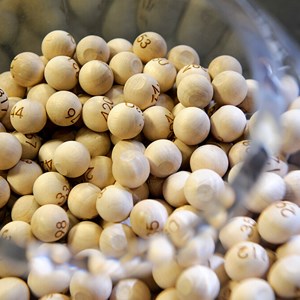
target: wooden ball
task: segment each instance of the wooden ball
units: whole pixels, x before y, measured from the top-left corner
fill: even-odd
[[[168,176],[176,172],[180,168],[182,160],[181,152],[174,143],[166,139],[161,139],[151,142],[147,147],[144,154],[149,161],[150,165],[150,173],[155,176],[163,178]]]
[[[59,240],[67,234],[69,227],[69,219],[67,214],[64,209],[57,205],[53,204],[45,204],[37,209],[33,214],[31,220],[31,226],[32,232],[36,238],[43,242],[53,242]]]
[[[44,171],[56,171],[53,161],[54,153],[57,147],[63,143],[62,141],[53,139],[46,142],[42,145],[41,146],[38,153],[38,157],[40,164],[42,167]]]
[[[62,175],[57,172],[46,172],[39,176],[35,181],[33,185],[33,195],[35,199],[39,205],[51,204],[55,204],[61,206],[67,201],[70,190],[70,185],[67,179]]]
[[[251,140],[247,140],[249,139],[245,140],[244,140],[236,142],[230,149],[228,153],[228,157],[229,161],[231,167],[240,162],[244,161],[246,157],[250,150],[251,146]]]
[[[82,89],[87,93],[91,95],[96,96],[102,95],[109,91],[113,84],[114,79],[112,70],[106,63],[98,60],[91,60],[83,65],[80,70],[79,75],[79,82]]]
[[[113,103],[115,105],[125,102],[123,91],[124,90],[124,86],[122,85],[113,85],[111,89],[106,93],[105,94],[104,96],[108,97]]]
[[[2,119],[7,112],[8,110],[9,105],[8,98],[7,94],[6,93],[3,89],[0,88],[0,120]]]
[[[68,198],[68,207],[72,214],[76,217],[80,219],[92,219],[98,215],[96,208],[96,203],[98,195],[100,192],[100,188],[91,183],[86,182],[78,184],[71,189]]]
[[[17,102],[12,108],[10,112],[10,120],[13,127],[18,131],[24,134],[30,134],[37,133],[43,129],[46,124],[47,118],[46,111],[44,107],[41,103],[33,101],[26,99],[24,99]]]
[[[186,198],[187,202],[197,209],[205,211],[205,210],[209,210],[216,205],[218,205],[218,199],[221,195],[224,189],[224,183],[220,175],[214,171],[209,169],[200,169],[191,173],[191,174],[186,181],[184,187],[184,194]]]
[[[233,71],[227,70],[229,71],[224,71],[220,73],[214,78],[212,82],[214,93],[214,99],[218,104],[223,105],[239,105],[245,98],[247,94],[248,87],[245,79],[240,73]]]
[[[40,300],[68,300],[72,299],[70,297],[60,293],[52,293],[45,295],[40,298]]]
[[[299,170],[295,170],[290,172],[284,176],[284,180],[286,188],[286,193],[284,197],[285,200],[293,202],[299,205],[300,205],[300,188],[298,184],[300,177],[300,172]]]
[[[117,84],[124,85],[129,78],[134,75],[140,73],[142,73],[143,69],[143,64],[139,57],[135,54],[129,51],[126,51],[115,54],[109,62],[109,65],[113,72],[114,76],[114,80]]]
[[[158,295],[157,294],[156,300],[179,300],[179,296],[176,289],[173,287],[162,290]]]
[[[90,129],[97,132],[103,132],[108,130],[107,119],[108,121],[108,116],[113,106],[113,102],[108,98],[104,96],[95,96],[86,101],[82,109],[82,116],[84,124]]]
[[[49,60],[56,56],[64,55],[67,56],[72,57],[75,51],[76,47],[76,43],[72,35],[69,33],[65,31],[61,30],[55,30],[50,32],[44,37],[44,38],[41,45],[42,54]]]
[[[6,179],[1,176],[0,177],[0,208],[4,207],[7,203],[9,199],[11,194],[10,187]]]
[[[245,217],[239,216],[230,219],[226,225],[220,230],[219,235],[219,239],[225,249],[229,249],[234,245],[240,242],[245,241],[249,241],[253,242],[258,243],[260,242],[260,238],[257,227],[256,221],[249,217]]]
[[[279,201],[271,204],[266,208],[262,212],[259,217],[257,221],[258,229],[260,236],[266,241],[273,244],[280,244],[285,242],[289,240],[289,238],[296,234],[299,234],[300,230],[300,218],[299,220],[300,209],[298,205],[294,203],[287,201]]]
[[[272,266],[269,271],[267,278],[269,283],[273,289],[277,296],[290,299],[296,299],[299,294],[299,280],[300,276],[299,272],[300,260],[300,255],[289,255],[289,256],[278,259]]]
[[[84,145],[78,142],[74,141],[67,141],[58,146],[55,150],[53,158],[53,163],[55,168],[60,174],[64,176],[73,178],[78,177],[84,174],[87,170],[89,166],[90,162],[90,156],[89,152]]]
[[[148,32],[141,33],[134,41],[133,44],[133,48],[132,48],[134,53],[139,56],[143,63],[147,63],[149,61],[154,58],[160,57],[162,58],[166,56],[167,50],[167,46],[166,42],[163,37],[159,34],[155,32],[148,31]]]
[[[282,130],[281,149],[281,150],[285,155],[294,153],[300,149],[300,132],[298,129],[300,125],[299,121],[300,111],[300,110],[296,109],[298,110],[290,110],[285,112],[281,114],[279,122],[280,122]]]
[[[79,67],[75,60],[67,56],[61,56],[56,56],[49,60],[45,67],[44,74],[46,82],[53,88],[57,90],[71,90],[77,85],[78,81],[79,71]]]
[[[259,82],[253,79],[246,79],[247,87],[247,93],[245,98],[238,106],[243,112],[251,114],[255,112],[260,106],[260,105],[257,100],[258,95],[259,91]]]
[[[260,213],[271,204],[275,202],[280,201],[284,199],[287,200],[285,197],[286,189],[286,185],[283,178],[275,173],[269,172],[264,172],[260,176],[252,189],[246,199],[245,204],[246,208],[252,212]]]
[[[212,85],[208,79],[202,75],[195,74],[191,74],[183,78],[177,88],[177,96],[180,103],[186,107],[193,107],[204,108],[209,104],[212,99],[213,95],[213,89]]]
[[[234,57],[230,55],[221,55],[216,57],[209,63],[208,70],[209,74],[213,80],[220,72],[231,70],[241,74],[242,74],[242,67],[239,61]]]
[[[42,139],[36,134],[25,134],[18,132],[13,132],[12,134],[20,141],[22,148],[22,154],[21,158],[24,159],[35,159],[37,156],[40,148],[42,144]]]
[[[78,62],[82,65],[83,65],[87,62],[93,60],[99,60],[107,63],[110,56],[110,49],[104,39],[99,36],[93,35],[88,35],[83,38],[77,43],[76,50],[76,55]]]
[[[18,139],[13,135],[9,133],[5,132],[0,132],[0,142],[1,146],[0,151],[0,170],[6,170],[10,169],[16,165],[18,163],[21,158],[22,152],[22,147]]]
[[[26,93],[26,87],[24,87],[18,84],[14,79],[10,71],[5,71],[7,72],[2,72],[0,75],[0,86],[6,93],[8,97],[15,97],[24,98]]]
[[[130,214],[130,221],[132,229],[138,236],[146,239],[150,237],[154,234],[162,231],[167,220],[168,214],[166,208],[159,202],[155,200],[150,199],[146,199],[137,203],[133,208]]]
[[[111,294],[112,288],[112,282],[109,276],[105,274],[101,274],[95,275],[83,270],[77,270],[73,275],[70,282],[70,293],[72,299],[95,299],[104,300],[109,298]]]
[[[300,246],[300,235],[298,234],[294,236],[293,236],[285,243],[279,246],[276,250],[276,255],[277,259],[278,259],[292,255],[296,255],[299,254]]]
[[[11,63],[10,68],[11,75],[18,85],[25,87],[30,87],[35,85],[39,83],[43,80],[44,76],[44,65],[40,57],[36,54],[32,52],[22,52],[14,57]]]
[[[1,238],[12,241],[14,243],[20,247],[27,247],[30,243],[34,242],[33,232],[31,226],[27,222],[21,221],[10,221],[1,228],[0,233]]]
[[[139,73],[141,74],[136,74],[130,77],[126,82],[124,86],[124,98],[126,102],[132,103],[138,106],[142,110],[143,110],[151,106],[155,105],[157,100],[160,93],[160,87],[156,79],[149,75],[144,73]]]
[[[81,143],[89,150],[91,157],[106,155],[107,155],[110,149],[111,143],[109,136],[107,132],[96,132],[91,130],[86,127],[82,127],[77,131],[75,139],[76,141]]]
[[[209,76],[208,70],[198,64],[188,64],[180,69],[178,72],[176,76],[176,86],[178,87],[181,81],[181,80],[190,75],[196,74],[204,76],[207,80],[211,81],[210,74]]]
[[[186,182],[186,181],[191,173],[187,171],[179,171],[167,177],[163,183],[163,190],[162,190],[164,198],[168,203],[174,207],[179,207],[184,205],[188,203],[185,197],[183,189]]]
[[[252,300],[256,299],[275,300],[275,296],[274,292],[272,288],[268,282],[262,279],[258,278],[249,278],[243,280],[236,284],[232,290],[230,298],[233,300],[243,299],[248,300]]]
[[[129,250],[133,242],[136,237],[134,233],[130,227],[124,224],[118,223],[111,223],[104,227],[99,240],[99,247],[101,252],[107,257],[120,258],[126,254]]]
[[[99,249],[99,239],[102,232],[102,227],[94,222],[90,221],[81,221],[73,226],[70,230],[67,237],[68,245],[69,249],[71,250],[73,254],[79,253],[81,251],[85,249]]]
[[[131,51],[132,53],[132,43],[129,41],[123,38],[115,38],[108,41],[107,44],[110,50],[110,59],[118,53],[126,51]]]
[[[70,126],[76,123],[81,116],[82,106],[79,99],[75,93],[68,91],[58,91],[51,95],[47,101],[46,108],[47,114],[50,120],[55,124],[59,126]]]
[[[161,106],[156,105],[148,108],[143,111],[144,121],[143,133],[146,138],[150,141],[154,141],[160,139],[170,139],[173,134],[173,123],[174,117],[172,113],[166,108]]]
[[[136,188],[145,183],[148,178],[150,173],[151,163],[149,165],[148,157],[139,151],[135,150],[127,150],[123,152],[118,156],[114,155],[113,159],[112,170],[112,174],[116,181],[125,187],[130,188]]]
[[[25,281],[19,278],[15,277],[7,277],[5,278],[1,278],[0,281],[0,298],[5,299],[20,299],[29,300],[30,298],[30,292],[28,286]]]
[[[149,287],[141,280],[139,279],[122,279],[115,285],[112,291],[110,298],[110,300],[120,300],[124,298],[125,297],[130,300],[139,299],[141,298],[145,300],[149,300],[151,299],[151,295]]]
[[[88,170],[85,172],[83,176],[85,181],[90,183],[93,184],[101,189],[106,187],[106,186],[114,184],[115,180],[112,173],[112,159],[106,156],[95,156],[90,159],[92,160],[91,161]]]
[[[135,137],[143,130],[144,124],[144,119],[143,114],[139,107],[131,103],[125,102],[126,103],[121,103],[113,107],[110,112],[107,119],[107,125],[110,132],[117,137],[121,139],[130,139]]]
[[[228,168],[228,159],[226,153],[219,147],[215,145],[207,144],[208,145],[203,145],[198,147],[192,154],[190,158],[190,166],[192,171],[194,171],[200,169],[209,169],[214,171],[220,175],[222,177],[224,176]]]
[[[232,142],[239,138],[244,132],[246,125],[246,118],[243,112],[238,108],[232,105],[224,105],[217,110],[210,118],[211,122],[211,132],[214,137],[218,140],[224,142]]]
[[[111,156],[112,160],[119,157],[121,154],[127,150],[134,150],[139,151],[142,153],[144,153],[145,149],[145,147],[143,143],[139,141],[132,139],[134,140],[121,140],[115,144],[112,150]]]
[[[239,281],[247,278],[256,277],[261,277],[265,274],[268,269],[269,265],[269,261],[268,256],[266,251],[263,247],[256,243],[247,241],[243,241],[233,245],[225,254],[225,260],[224,265],[226,272],[231,279]]]
[[[120,222],[126,219],[129,215],[133,207],[133,200],[132,195],[126,188],[119,186],[113,185],[108,186],[99,193],[96,202],[96,208],[101,218],[106,221],[113,222]]]
[[[220,283],[217,276],[214,271],[205,266],[197,265],[186,269],[182,272],[178,279],[176,283],[176,289],[179,295],[179,299],[188,299],[192,300],[207,299],[215,299],[219,293],[220,287]],[[209,282],[209,284],[205,283]]]
[[[199,65],[200,63],[200,59],[198,54],[195,50],[195,49],[190,46],[186,45],[177,45],[170,49],[167,55],[168,60],[174,65],[177,70],[178,71],[187,65],[195,64]]]
[[[5,132],[10,132],[15,131],[15,128],[12,126],[10,116],[11,111],[13,107],[18,101],[22,100],[21,98],[17,97],[9,97],[8,100],[9,104],[7,112],[3,117],[1,120],[2,125],[5,127]]]
[[[146,63],[142,72],[148,74],[156,79],[160,87],[160,91],[163,92],[170,90],[173,86],[175,82],[177,72],[175,66],[165,58],[161,58],[157,57],[159,58],[154,58]]]
[[[289,107],[289,106],[299,95],[299,88],[297,80],[295,77],[287,74],[285,74],[279,79],[280,81],[280,89],[285,101],[285,107]]]
[[[156,103],[156,106],[161,106],[166,108],[170,111],[172,111],[175,105],[175,103],[172,97],[165,93],[160,93],[160,94]]]
[[[32,160],[27,159],[25,160],[21,160],[12,168],[8,171],[7,178],[8,183],[10,184],[11,190],[19,195],[23,195],[32,194],[33,190],[33,185],[36,179],[42,174],[42,170],[40,166],[36,162]]]
[[[17,199],[17,200],[13,205],[11,212],[11,217],[13,221],[23,221],[29,223],[31,222],[31,218],[33,214],[40,206],[35,199],[33,195],[24,195]]]
[[[187,145],[196,145],[200,143],[205,140],[209,133],[210,129],[210,122],[208,117],[206,113],[202,109],[195,107],[188,107],[182,109],[175,117],[174,121],[173,126],[174,133],[177,138]]]

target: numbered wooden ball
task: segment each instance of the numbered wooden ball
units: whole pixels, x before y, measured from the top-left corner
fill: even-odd
[[[105,93],[109,91],[113,84],[114,76],[113,78],[113,73],[110,67],[104,62],[97,60],[91,60],[83,65],[80,70],[79,75],[79,82],[82,89],[87,93],[94,96],[104,95]]]
[[[67,179],[62,175],[57,172],[46,172],[39,176],[35,181],[33,185],[33,195],[35,199],[39,205],[50,204],[55,204],[61,206],[67,201],[70,189],[70,185]],[[44,192],[47,190],[47,193]]]
[[[163,230],[163,229],[168,217],[167,209],[159,202],[155,200],[150,199],[146,199],[137,203],[133,208],[130,214],[130,220],[133,231],[140,237],[144,238],[148,238],[152,235]]]
[[[124,98],[126,102],[132,103],[138,106],[142,110],[147,108],[156,104],[158,97],[160,93],[160,88],[158,83],[156,79],[149,75],[144,73],[140,73],[132,76],[127,80],[124,86]]]
[[[148,108],[143,111],[144,121],[143,133],[146,138],[150,141],[161,139],[170,139],[173,135],[173,125],[174,117],[172,113],[167,108],[160,106],[156,105]]]
[[[111,133],[120,139],[130,139],[135,137],[143,130],[144,124],[144,118],[141,109],[137,106],[128,102],[124,102],[126,103],[121,103],[113,107],[110,112],[108,116],[107,123],[108,128]]]
[[[19,195],[23,195],[32,194],[33,190],[33,185],[36,179],[43,173],[41,168],[34,160],[24,159],[26,160],[21,160],[12,168],[8,171],[7,176],[7,180],[10,184],[11,190]]]
[[[110,60],[109,65],[113,72],[114,76],[114,80],[117,84],[124,85],[129,78],[134,75],[138,73],[142,73],[143,69],[143,64],[141,60],[137,55],[133,53],[128,51],[123,51],[125,52],[116,53],[118,54],[114,55],[112,59]]]
[[[30,88],[30,89],[27,94],[27,98],[33,101],[37,101],[41,103],[46,107],[46,104],[50,96],[56,92],[56,90],[48,84],[46,83],[40,83]]]
[[[159,34],[158,33],[149,31],[150,32],[146,32],[142,33],[134,40],[132,49],[135,54],[139,56],[143,63],[146,63],[152,59],[158,57],[165,57],[167,53],[167,46],[166,42],[163,37]]]
[[[35,85],[39,83],[43,80],[44,76],[44,66],[43,62],[40,57],[36,54],[32,52],[22,52],[14,57],[11,63],[10,68],[11,75],[18,85],[25,87],[30,87]]]
[[[58,91],[51,95],[48,100],[46,106],[46,111],[49,118],[53,123],[59,126],[70,126],[76,123],[81,116],[82,106],[79,99],[77,95],[72,92],[68,91]]]
[[[256,243],[247,241],[243,241],[233,245],[226,253],[224,259],[225,257],[224,265],[226,272],[231,279],[239,281],[247,278],[256,277],[260,278],[260,277],[264,276],[269,266],[269,259],[266,251],[263,247]]]
[[[53,158],[53,163],[55,168],[60,174],[64,176],[73,178],[78,177],[84,174],[87,170],[89,166],[90,162],[90,154],[84,145],[78,142],[74,141],[67,141],[58,146],[55,150]]]
[[[110,59],[118,53],[126,51],[128,51],[132,52],[132,43],[129,41],[123,38],[115,38],[108,41],[107,44],[110,50]]]
[[[155,176],[163,178],[168,176],[178,171],[181,165],[182,160],[182,156],[180,151],[174,143],[166,139],[161,139],[154,141],[148,145],[145,151],[145,155],[149,161],[150,165],[150,173]]]
[[[210,74],[209,76],[208,70],[198,64],[188,64],[180,69],[177,74],[176,77],[176,86],[178,87],[182,79],[190,75],[194,74],[203,75],[207,80],[211,81]]]
[[[300,209],[298,205],[292,202],[286,201],[278,201],[271,204],[266,208],[262,212],[259,217],[257,221],[258,229],[260,236],[266,241],[273,244],[280,244],[286,242],[294,235],[300,233],[300,218],[299,220]]]
[[[134,150],[139,151],[142,153],[144,153],[145,149],[145,145],[141,142],[134,139],[130,140],[121,140],[117,142],[114,146],[112,150],[111,156],[112,160],[119,157],[122,153],[123,152],[127,150]]]
[[[177,72],[175,66],[165,58],[161,57],[163,58],[158,57],[151,60],[146,63],[144,67],[143,72],[150,75],[156,79],[160,87],[160,91],[162,92],[166,92],[172,88],[175,82]]]
[[[10,121],[13,127],[18,131],[24,134],[30,134],[37,133],[43,129],[46,124],[47,118],[45,107],[41,103],[27,99],[24,99],[17,102],[12,108],[10,112]]]
[[[104,96],[94,96],[96,97],[92,97],[85,102],[82,109],[82,116],[84,124],[90,129],[97,132],[103,132],[108,130],[107,119],[108,121],[108,116],[110,112],[113,107],[113,102],[108,98]]]
[[[167,55],[168,60],[172,63],[173,63],[177,70],[178,71],[187,65],[194,64],[200,65],[200,59],[198,54],[195,50],[195,49],[190,46],[186,45],[178,45],[173,47],[169,50],[169,51]]]
[[[65,210],[59,206],[54,204],[45,204],[37,209],[32,216],[31,221],[31,226],[32,232],[36,238],[37,238],[41,241],[46,242],[54,242],[59,240],[67,234],[69,227],[69,219],[67,214]]]
[[[89,35],[84,37],[77,43],[76,50],[76,55],[78,62],[82,65],[83,65],[87,62],[93,60],[99,60],[104,62],[108,62],[110,55],[110,49],[106,42],[102,37],[94,35]]]
[[[65,31],[61,30],[56,30],[49,32],[43,39],[41,44],[41,48],[43,56],[47,58],[49,60],[56,56],[64,55],[67,56],[72,57],[75,51],[76,47],[76,43],[72,35],[69,33]]]
[[[133,207],[133,201],[132,194],[125,188],[121,186],[111,185],[108,186],[99,193],[96,203],[96,208],[101,218],[106,221],[113,222],[120,222],[126,219],[129,215]]]
[[[48,84],[53,88],[57,90],[71,90],[77,85],[78,81],[79,71],[80,69],[78,65],[75,60],[70,57],[66,56],[55,56],[47,62],[44,72],[45,79]]]
[[[57,139],[53,139],[46,142],[41,146],[39,150],[38,157],[40,164],[42,167],[44,171],[56,171],[53,162],[54,153],[57,147],[63,143],[63,141]]]
[[[7,112],[9,106],[8,97],[5,91],[1,88],[0,89],[0,120],[2,119]]]
[[[22,147],[19,141],[15,136],[10,133],[4,132],[0,132],[0,145],[1,143],[0,152],[0,170],[7,170],[13,167],[18,163],[21,158],[22,152]]]
[[[258,243],[260,242],[260,238],[257,227],[257,224],[255,220],[249,217],[245,217],[239,216],[240,217],[235,217],[229,220],[227,224],[220,230],[219,235],[219,239],[225,249],[229,249],[235,244],[244,241],[249,241],[253,242]]]
[[[213,95],[213,87],[211,83],[205,76],[196,74],[192,74],[183,78],[180,82],[177,88],[177,96],[180,103],[186,107],[192,107],[205,108],[209,104],[212,99]]]
[[[174,133],[177,138],[187,145],[196,145],[200,143],[205,140],[209,133],[211,127],[209,118],[205,112],[201,109],[196,107],[188,107],[182,109],[175,117],[174,121],[173,126]]]

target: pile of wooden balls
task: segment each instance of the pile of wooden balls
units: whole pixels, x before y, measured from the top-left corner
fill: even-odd
[[[263,173],[246,200],[247,215],[228,218],[228,212],[235,202],[235,194],[230,185],[251,147],[251,133],[256,120],[255,95],[259,93],[258,82],[243,76],[242,67],[237,59],[228,55],[217,56],[205,69],[201,64],[197,52],[189,45],[178,45],[168,50],[164,38],[156,32],[143,32],[132,42],[118,37],[107,42],[98,35],[87,36],[76,42],[68,32],[56,29],[45,36],[41,44],[41,56],[31,52],[21,52],[13,58],[9,71],[0,74],[0,176],[1,237],[27,249],[28,267],[0,254],[0,299],[29,299],[30,295],[39,299],[155,299],[160,300],[193,299],[294,299],[300,295],[300,171],[293,161],[300,149],[300,102],[298,86],[291,76],[282,77],[282,93],[286,102],[286,110],[280,118],[283,130],[281,151],[271,155]]]

